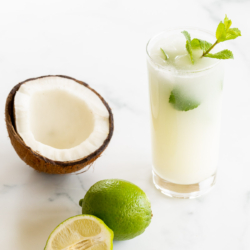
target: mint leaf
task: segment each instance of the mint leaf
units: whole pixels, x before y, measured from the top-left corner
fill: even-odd
[[[234,57],[233,58],[233,53],[229,50],[224,50],[217,53],[213,54],[208,53],[210,54],[203,55],[205,56],[203,57],[207,57],[219,59],[233,59]]]
[[[228,29],[226,36],[226,40],[229,40],[237,38],[239,36],[241,36],[241,31],[237,28],[232,28]]]
[[[191,38],[190,34],[186,31],[183,31],[180,33],[184,34],[185,37],[188,42],[191,43]]]
[[[199,102],[191,99],[184,95],[183,94],[179,89],[173,89],[171,92],[169,99],[169,103],[171,103],[174,108],[179,111],[187,111],[192,110],[198,107],[200,104]]]
[[[194,64],[194,61],[192,52],[191,39],[190,35],[187,31],[183,31],[180,33],[184,34],[184,35],[186,39],[186,48],[190,57],[192,64]]]
[[[160,49],[164,57],[164,60],[167,60],[168,58],[167,54],[165,52],[161,47]]]
[[[241,31],[237,28],[230,28],[232,21],[227,18],[227,16],[225,16],[224,23],[220,22],[220,24],[218,25],[216,33],[217,43],[237,38],[239,36],[241,36]]]
[[[226,31],[225,24],[221,22],[220,22],[217,28],[216,33],[217,43],[222,42],[226,40]]]
[[[224,22],[225,28],[227,32],[230,27],[232,23],[232,21],[228,19],[227,15],[225,15]]]
[[[200,49],[200,40],[196,38],[192,40],[191,43],[192,49]]]
[[[199,39],[195,38],[191,41],[191,45],[193,49],[200,49],[204,52],[208,50],[212,45],[212,44],[204,40]]]

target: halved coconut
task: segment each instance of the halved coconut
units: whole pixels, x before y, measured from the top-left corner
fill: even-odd
[[[44,76],[37,78],[29,79],[16,85],[11,91],[7,99],[5,112],[7,128],[12,144],[20,158],[30,166],[39,171],[55,174],[64,174],[77,171],[85,167],[97,159],[107,146],[113,134],[113,116],[110,108],[103,98],[94,90],[85,83],[69,77],[68,76]]]

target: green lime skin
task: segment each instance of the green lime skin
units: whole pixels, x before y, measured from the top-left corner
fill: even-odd
[[[79,203],[82,208],[82,213],[87,214],[94,215],[104,221],[107,226],[113,230],[114,234],[114,240],[119,241],[131,239],[143,233],[150,223],[151,221],[151,204],[145,193],[137,186],[127,181],[116,179],[108,179],[106,180],[102,180],[94,184],[88,191],[83,199]]]

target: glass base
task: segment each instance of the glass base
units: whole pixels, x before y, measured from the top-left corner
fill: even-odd
[[[207,193],[212,189],[215,184],[216,180],[216,173],[207,179],[195,184],[186,185],[176,184],[163,179],[160,177],[153,171],[153,181],[156,188],[158,189],[164,194],[170,197],[185,199],[190,199],[199,197]]]

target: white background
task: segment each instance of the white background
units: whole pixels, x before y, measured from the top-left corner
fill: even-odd
[[[75,0],[70,1],[62,0],[0,0],[0,103],[1,111],[0,124],[0,248],[6,250],[30,250],[43,249],[48,236],[57,224],[69,217],[81,213],[78,203],[92,184],[99,180],[107,178],[120,178],[128,180],[140,186],[150,198],[154,215],[151,223],[143,235],[127,242],[115,242],[114,250],[140,249],[149,250],[163,249],[174,250],[237,250],[250,250],[250,133],[250,91],[249,22],[250,0],[197,1],[135,0]],[[147,76],[145,58],[145,44],[152,35],[169,28],[183,25],[194,26],[214,31],[226,13],[233,22],[232,26],[242,29],[242,37],[228,43],[226,47],[234,52],[235,59],[226,63],[220,161],[220,169],[216,187],[207,196],[194,200],[178,200],[165,197],[154,188],[151,179],[151,162]],[[84,81],[103,95],[113,109],[115,124],[114,136],[107,150],[88,172],[81,175],[53,176],[36,172],[20,160],[11,145],[6,131],[4,119],[4,107],[6,98],[11,88],[19,82],[29,78],[50,74],[64,74]]]

